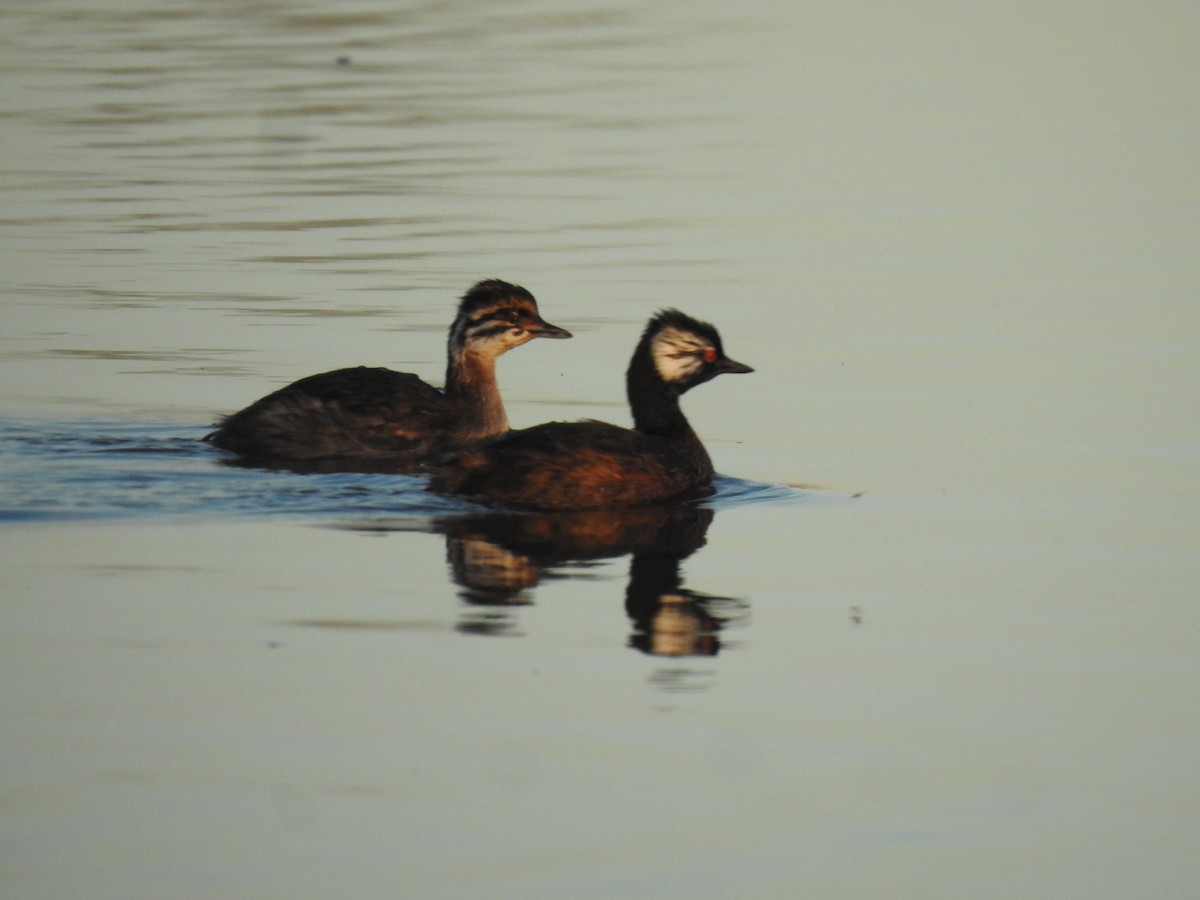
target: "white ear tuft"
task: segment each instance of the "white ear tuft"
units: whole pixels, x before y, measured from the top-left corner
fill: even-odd
[[[681,330],[673,326],[666,326],[653,336],[651,343],[651,354],[657,371],[664,381],[671,383],[683,381],[693,376],[702,368],[703,352],[711,346],[707,341],[689,331]]]

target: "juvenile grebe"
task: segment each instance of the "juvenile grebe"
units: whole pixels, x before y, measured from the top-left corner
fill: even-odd
[[[347,368],[306,377],[219,421],[217,429],[205,438],[216,446],[252,460],[306,460],[396,457],[413,460],[508,431],[509,425],[495,378],[495,358],[535,337],[570,338],[570,333],[541,319],[534,296],[524,288],[498,280],[483,280],[471,288],[462,298],[448,337],[448,362],[444,390],[438,390],[412,374],[367,367]]]
[[[711,459],[679,407],[679,398],[684,392],[723,373],[746,373],[754,370],[725,356],[716,328],[671,309],[651,318],[627,369],[627,392],[634,422],[634,430],[596,421],[549,423],[509,433],[452,455],[434,476],[430,487],[441,492],[477,497],[515,507],[544,510],[610,509],[643,506],[677,496],[710,483],[714,473]]]

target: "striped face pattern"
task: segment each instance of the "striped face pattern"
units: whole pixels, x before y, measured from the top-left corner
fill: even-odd
[[[710,341],[692,331],[668,324],[655,333],[651,342],[651,353],[656,369],[663,380],[669,383],[684,382],[696,377],[706,364],[718,358],[719,354]]]
[[[464,353],[493,359],[508,350],[538,337],[561,339],[571,337],[570,332],[544,321],[539,315],[536,301],[531,293],[519,286],[493,279],[480,282],[464,295],[449,335],[449,352],[452,359],[461,358]]]
[[[497,356],[536,337],[539,328],[550,328],[539,317],[536,302],[531,294],[523,288],[497,280],[488,280],[476,284],[463,298],[449,336],[449,348],[452,356],[467,352],[493,357]]]
[[[536,307],[522,298],[510,297],[499,302],[483,306],[467,311],[456,321],[451,334],[451,344],[457,349],[470,348],[479,352],[487,352],[488,347],[497,354],[532,339],[535,335],[526,329],[539,320]]]

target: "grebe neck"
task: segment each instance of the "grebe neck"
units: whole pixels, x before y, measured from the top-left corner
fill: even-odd
[[[475,435],[482,437],[505,432],[510,428],[495,376],[495,357],[461,350],[450,355],[444,389],[445,395],[458,410],[458,418],[466,436]]]
[[[628,399],[636,430],[653,435],[699,441],[680,407],[678,388],[665,382],[656,371],[648,350],[640,346],[628,369],[626,382]]]

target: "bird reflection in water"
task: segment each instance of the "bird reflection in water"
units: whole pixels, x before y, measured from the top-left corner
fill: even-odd
[[[714,510],[690,504],[663,508],[542,514],[499,513],[441,520],[435,528],[447,536],[449,565],[466,601],[475,608],[475,614],[459,626],[463,632],[511,635],[515,626],[504,608],[531,603],[530,592],[545,578],[563,577],[554,570],[568,564],[575,566],[626,555],[632,556],[624,605],[634,627],[628,645],[645,653],[665,656],[716,655],[721,647],[721,630],[746,615],[747,605],[735,599],[704,594],[682,586],[681,562],[704,544]]]

